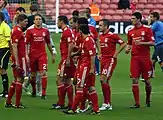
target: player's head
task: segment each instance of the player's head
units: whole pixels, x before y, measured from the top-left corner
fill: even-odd
[[[30,6],[30,10],[31,14],[34,14],[38,12],[39,8],[37,4],[33,4]]]
[[[71,19],[70,17],[69,24],[72,29],[75,29],[77,25],[78,17],[72,17]]]
[[[86,12],[84,11],[80,11],[79,14],[79,18],[84,18],[82,17],[87,18]]]
[[[27,13],[26,12],[24,8],[22,7],[18,7],[16,10],[16,15],[23,14]]]
[[[109,20],[107,19],[101,19],[99,22],[99,30],[100,32],[104,32],[109,29]]]
[[[133,25],[137,25],[137,24],[141,23],[142,18],[142,14],[140,12],[136,12],[132,14],[131,21]]]
[[[79,30],[81,34],[82,35],[86,35],[90,34],[89,28],[88,24],[82,24],[79,26]]]
[[[160,16],[158,12],[153,12],[150,14],[150,18],[152,23],[160,19]]]
[[[7,1],[5,0],[0,0],[0,8],[4,9],[2,8],[6,7],[7,3]]]
[[[86,18],[82,17],[83,18],[79,18],[76,25],[77,29],[79,29],[79,26],[82,24],[87,24],[88,26],[88,20]]]
[[[59,16],[58,19],[57,23],[58,27],[58,28],[62,28],[63,25],[68,25],[68,21],[69,22],[67,17],[65,16]]]
[[[91,14],[91,9],[90,8],[86,8],[85,11],[87,18],[90,18]]]
[[[2,12],[0,12],[0,22],[4,21],[5,19],[4,13]]]
[[[19,16],[18,14],[17,20],[17,24],[21,26],[19,27],[25,28],[26,28],[26,27],[28,23],[28,17],[24,14],[20,14]]]
[[[79,11],[78,10],[74,10],[72,13],[72,16],[75,17],[79,17]]]
[[[35,14],[34,17],[34,22],[35,26],[39,27],[42,26],[42,16],[39,14]]]

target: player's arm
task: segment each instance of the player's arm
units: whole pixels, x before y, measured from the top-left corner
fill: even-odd
[[[125,50],[126,55],[127,54],[131,51],[132,47],[132,38],[129,33],[128,31],[127,38],[128,36],[128,41],[127,46]]]
[[[16,66],[19,66],[18,62],[19,64],[18,59],[18,48],[17,50],[18,44],[17,43],[13,43],[12,46],[12,48],[13,52],[12,50],[13,57],[14,57],[16,62]]]
[[[97,39],[96,42],[96,47],[98,51],[98,54],[97,54],[99,61],[101,58],[101,49],[99,39]]]

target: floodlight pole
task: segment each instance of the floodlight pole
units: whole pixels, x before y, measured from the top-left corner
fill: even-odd
[[[56,23],[55,21],[56,27],[56,33],[59,33],[59,30],[57,24],[59,13],[59,0],[56,0]]]

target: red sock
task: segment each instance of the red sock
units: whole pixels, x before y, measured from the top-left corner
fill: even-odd
[[[133,84],[132,87],[132,91],[134,96],[135,102],[137,105],[140,105],[139,94],[139,85],[137,84]]]
[[[14,96],[16,84],[16,81],[15,80],[13,81],[12,82],[9,89],[8,96],[6,103],[9,104],[11,104],[13,102],[11,101],[13,94]]]
[[[145,88],[146,92],[146,103],[149,102],[150,102],[150,97],[152,88],[151,85],[147,86],[146,84]]]
[[[104,98],[104,103],[107,104],[109,103],[109,89],[110,89],[108,84],[107,83],[103,83],[101,84]]]
[[[109,84],[108,86],[108,91],[109,95],[108,93],[108,100],[110,101],[108,101],[111,106],[111,88]]]
[[[99,111],[98,100],[98,98],[96,90],[92,90],[94,91],[89,92],[89,97],[90,101],[92,101],[93,110],[96,112]]]
[[[16,106],[19,106],[20,104],[21,97],[22,93],[22,83],[18,81],[16,83]]]
[[[30,81],[32,88],[32,94],[35,95],[36,93],[36,77],[32,77],[32,81],[31,79]]]
[[[46,94],[47,82],[47,76],[44,76],[40,79],[42,79],[42,96],[45,96]]]
[[[72,84],[66,87],[66,88],[68,99],[68,107],[72,108],[70,107],[72,107],[73,99],[73,88]]]
[[[64,106],[65,100],[66,91],[65,86],[64,84],[60,84],[59,86],[58,84],[58,100],[57,104],[63,106]]]
[[[80,109],[83,110],[85,109],[85,104],[87,99],[89,95],[88,94],[88,90],[89,89],[85,88],[83,90],[83,99],[81,100]]]
[[[78,91],[77,89],[76,94],[74,98],[74,100],[72,106],[72,110],[75,112],[76,111],[78,106],[79,106],[79,104],[83,98],[83,91],[82,90]]]

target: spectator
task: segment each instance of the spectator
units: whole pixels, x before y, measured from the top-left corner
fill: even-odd
[[[6,8],[5,8],[7,5],[7,1],[5,0],[1,0],[0,3],[0,11],[4,13],[5,18],[5,22],[8,23],[10,23],[10,16]]]
[[[129,0],[119,0],[118,4],[118,8],[121,9],[130,9],[130,4]]]
[[[96,20],[94,21],[99,21],[100,19],[100,10],[96,3],[94,1],[90,6],[91,12],[91,16]]]
[[[79,17],[79,11],[78,10],[74,10],[72,13],[72,16],[75,17]]]
[[[96,22],[92,16],[91,15],[91,9],[90,8],[86,8],[85,10],[86,16],[90,25],[92,25],[96,27]]]

